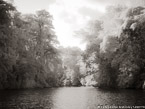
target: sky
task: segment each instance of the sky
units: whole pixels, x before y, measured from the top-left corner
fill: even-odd
[[[81,39],[80,39],[75,36],[74,38],[75,31],[76,31],[84,27],[88,21],[94,19],[104,13],[105,13],[106,3],[102,2],[99,2],[102,0],[98,0],[98,2],[97,2],[93,0],[14,0],[14,5],[18,8],[16,9],[22,13],[34,13],[38,10],[44,9],[48,11],[53,17],[53,23],[57,37],[61,45],[65,47],[71,46],[76,46],[84,50],[86,45],[85,43],[80,43],[82,42]]]
[[[81,39],[77,38],[76,36],[74,37],[76,31],[84,27],[87,23],[89,21],[97,18],[104,14],[105,14],[106,8],[109,5],[116,4],[120,3],[129,4],[131,0],[14,0],[14,5],[18,8],[16,9],[22,13],[34,13],[38,10],[44,9],[48,11],[52,16],[53,14],[53,23],[55,30],[56,34],[61,45],[65,47],[71,46],[76,46],[84,50],[86,45],[85,43],[80,43],[82,42]]]

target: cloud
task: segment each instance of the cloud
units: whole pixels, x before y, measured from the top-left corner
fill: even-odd
[[[56,32],[57,35],[60,42],[63,46],[78,46],[82,48],[84,48],[85,44],[82,45],[81,40],[82,39],[76,39],[76,37],[74,37],[74,32],[84,27],[87,23],[89,21],[92,19],[96,19],[97,18],[103,14],[105,10],[105,6],[101,5],[95,5],[92,3],[87,2],[87,0],[56,0],[56,3],[51,5],[48,10],[53,15],[54,19],[54,25]]]
[[[145,4],[145,0],[86,0],[88,3],[93,4],[98,4],[106,6],[111,5],[120,5],[133,6],[144,6]]]
[[[79,42],[81,41],[79,39],[75,39],[74,35],[74,31],[76,31],[82,28],[86,25],[88,21],[96,19],[105,13],[106,9],[107,6],[110,5],[117,3],[121,3],[124,1],[122,0],[15,0],[15,3],[19,11],[20,11],[23,13],[33,13],[38,10],[43,9],[45,9],[51,13],[49,14],[52,14],[54,19],[53,22],[55,28],[56,34],[61,44],[65,46],[72,46],[77,45],[75,46],[80,46]],[[126,3],[131,0],[123,0],[127,2]]]
[[[20,12],[25,13],[35,13],[37,10],[46,9],[51,5],[55,3],[57,1],[55,0],[14,0],[14,6],[15,4],[17,8]]]
[[[128,1],[130,0],[88,0],[86,1],[92,4],[97,4],[106,5],[104,6],[108,5],[112,5],[120,3],[123,3]]]
[[[101,11],[100,13],[97,9],[92,9],[88,7],[85,6],[78,9],[79,14],[80,14],[85,17],[88,16],[86,17],[96,18],[96,17],[101,15]]]

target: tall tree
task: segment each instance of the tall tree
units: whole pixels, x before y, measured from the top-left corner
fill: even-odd
[[[11,75],[13,68],[13,64],[14,66],[16,61],[15,56],[15,37],[12,33],[12,22],[11,18],[12,20],[11,12],[15,10],[15,8],[10,4],[2,0],[0,2],[0,76],[1,74],[0,84],[1,86],[0,87],[7,87],[10,82],[9,78],[10,78],[12,74]]]

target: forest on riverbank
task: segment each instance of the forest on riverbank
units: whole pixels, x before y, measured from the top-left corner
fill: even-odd
[[[55,28],[53,25],[53,17],[50,13],[45,10],[40,10],[33,14],[22,14],[16,10],[16,8],[11,4],[5,1],[1,0],[0,3],[0,89],[8,89],[31,88],[37,88],[67,86],[95,86],[103,88],[105,87],[118,88],[143,88],[145,85],[145,20],[145,8],[140,6],[138,7],[128,7],[119,5],[117,6],[109,6],[105,14],[100,19],[96,19],[91,21],[83,28],[75,32],[75,36],[81,38],[83,43],[87,43],[86,50],[83,51],[77,47],[71,47],[65,48],[59,45],[59,43],[55,34]]]

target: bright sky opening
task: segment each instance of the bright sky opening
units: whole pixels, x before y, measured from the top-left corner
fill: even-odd
[[[23,13],[33,13],[38,10],[43,9],[44,9],[51,13],[52,16],[53,14],[53,23],[55,30],[57,36],[61,46],[67,47],[69,46],[71,47],[76,46],[84,50],[86,45],[85,43],[82,44],[80,39],[76,37],[74,37],[75,31],[80,30],[78,29],[83,28],[89,20],[94,19],[99,16],[101,15],[99,14],[105,13],[106,4],[102,2],[101,1],[101,0],[61,0],[14,0],[14,6],[15,4],[18,10],[19,11]]]

